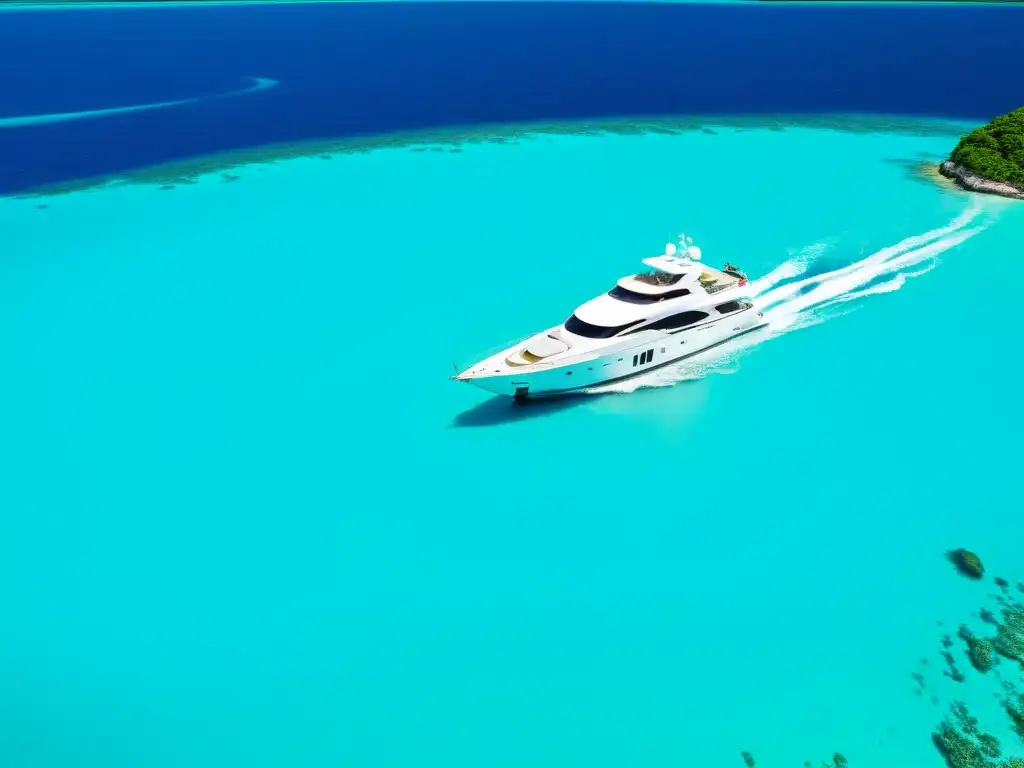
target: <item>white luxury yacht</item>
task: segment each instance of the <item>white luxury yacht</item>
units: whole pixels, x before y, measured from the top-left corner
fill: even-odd
[[[746,300],[748,278],[729,263],[721,271],[700,263],[701,251],[684,235],[679,236],[679,246],[669,243],[663,255],[642,260],[651,271],[623,277],[612,290],[581,305],[563,324],[550,328],[476,364],[452,377],[495,393],[522,399],[549,396],[579,391],[642,374],[693,355],[766,325],[761,312]]]

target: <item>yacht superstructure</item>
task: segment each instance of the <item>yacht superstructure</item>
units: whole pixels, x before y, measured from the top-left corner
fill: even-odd
[[[701,263],[701,251],[684,235],[679,235],[679,246],[669,243],[664,254],[642,260],[649,271],[620,278],[613,289],[579,306],[564,323],[554,326],[477,363],[451,377],[499,394],[522,399],[571,393],[637,376],[693,355],[766,325],[762,313],[746,299],[747,276],[728,263],[720,270]]]

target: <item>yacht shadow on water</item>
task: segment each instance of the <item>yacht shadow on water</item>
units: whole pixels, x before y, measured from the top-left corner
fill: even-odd
[[[555,414],[579,405],[602,395],[582,393],[578,394],[567,394],[556,397],[531,400],[517,401],[509,397],[501,396],[492,397],[456,415],[451,425],[455,427],[484,427],[520,421]]]

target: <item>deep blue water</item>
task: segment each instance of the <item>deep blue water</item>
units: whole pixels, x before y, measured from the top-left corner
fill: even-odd
[[[280,87],[244,98],[204,101],[174,109],[0,131],[0,193],[43,183],[106,173],[192,155],[267,143],[458,124],[644,114],[857,111],[987,118],[1020,105],[1024,68],[1019,53],[1024,34],[1024,7],[772,6],[754,4],[530,3],[503,2],[127,8],[109,11],[5,11],[0,21],[0,117],[96,109],[217,94],[244,86],[248,76],[276,78]],[[959,52],[957,40],[985,41],[984,55]]]

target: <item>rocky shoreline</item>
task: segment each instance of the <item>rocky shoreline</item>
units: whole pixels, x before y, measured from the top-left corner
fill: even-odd
[[[988,180],[951,161],[947,160],[939,166],[939,171],[942,175],[955,181],[964,188],[972,191],[997,195],[1010,198],[1024,200],[1024,190],[1009,183]]]

